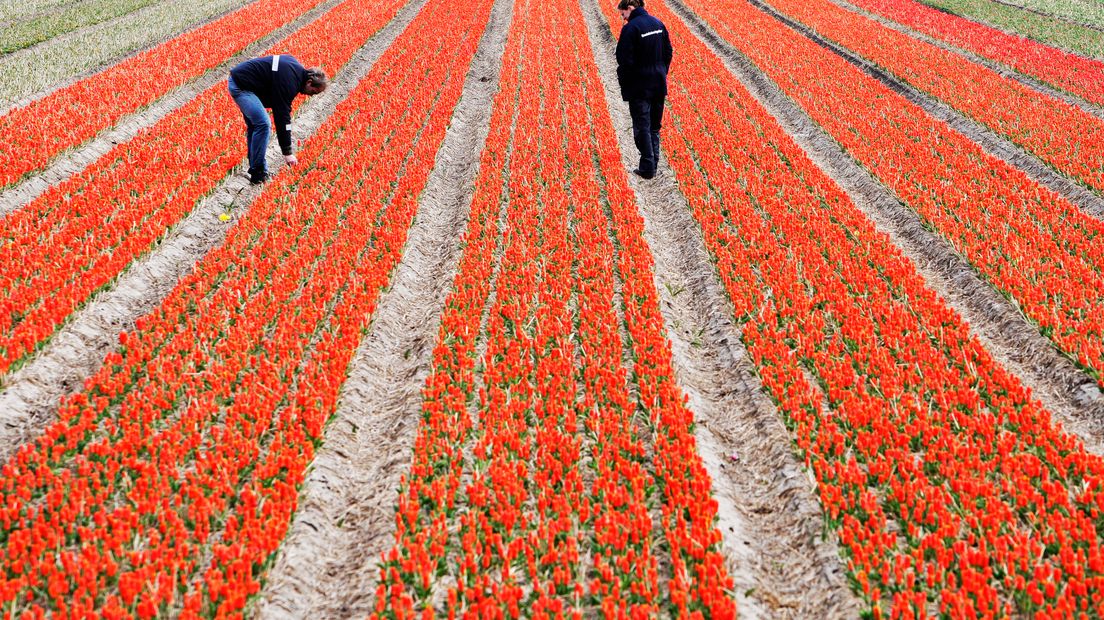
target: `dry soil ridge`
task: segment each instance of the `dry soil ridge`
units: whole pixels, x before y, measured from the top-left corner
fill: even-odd
[[[260,187],[251,187],[243,173],[230,175],[163,239],[152,251],[134,261],[111,285],[74,314],[35,357],[19,370],[5,378],[5,389],[0,395],[0,462],[5,461],[21,444],[34,438],[54,419],[59,402],[66,395],[80,389],[85,379],[98,370],[105,354],[116,346],[119,332],[133,329],[136,320],[154,309],[183,276],[187,275],[208,251],[222,243],[227,232],[260,193]],[[333,79],[326,92],[310,99],[303,105],[295,119],[294,138],[308,139],[347,96],[418,12],[424,0],[417,0],[398,12],[391,22],[371,37]],[[283,165],[278,146],[273,140],[268,151],[268,168],[275,171]],[[226,211],[233,217],[228,223],[219,221],[218,216]]]
[[[1040,402],[1060,419],[1066,429],[1077,434],[1091,452],[1104,455],[1104,399],[1094,380],[1078,368],[1031,324],[1018,309],[978,275],[944,238],[928,230],[921,224],[918,216],[841,149],[837,143],[773,82],[750,61],[712,31],[709,26],[678,0],[668,0],[669,4],[707,43],[755,98],[777,119],[786,131],[820,168],[844,190],[855,203],[914,265],[930,287],[953,309],[969,323],[971,332],[1004,368],[1015,374]]]

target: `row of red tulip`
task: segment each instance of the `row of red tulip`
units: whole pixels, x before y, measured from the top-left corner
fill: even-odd
[[[579,418],[590,424],[598,415],[594,392],[587,392],[590,408],[581,411],[575,401],[577,379],[570,339],[572,323],[567,305],[575,287],[571,270],[577,245],[569,240],[567,191],[578,192],[575,167],[565,170],[565,107],[586,101],[558,91],[570,87],[564,47],[573,43],[561,29],[548,29],[550,16],[521,20],[532,8],[518,3],[505,55],[503,76],[482,161],[461,269],[446,307],[434,369],[426,389],[425,422],[419,430],[415,461],[397,516],[398,544],[386,559],[377,604],[377,613],[407,617],[432,599],[433,578],[445,564],[446,519],[454,511],[456,480],[464,465],[458,453],[474,438],[472,481],[459,499],[471,507],[459,516],[461,529],[458,585],[448,592],[449,613],[472,614],[498,612],[517,618],[523,605],[535,614],[577,615],[585,601],[578,573],[580,556],[588,552],[580,531],[592,510],[610,510],[609,502],[594,505],[585,494],[580,469]],[[474,389],[474,342],[488,295],[496,240],[490,229],[499,214],[504,185],[514,188],[503,219],[510,228],[502,233],[502,263],[494,279],[498,292],[489,314],[478,410],[480,429],[473,433],[464,402]],[[445,472],[427,466],[435,454],[457,454]],[[624,376],[618,353],[613,353],[609,374],[622,377],[618,393],[624,396]],[[548,59],[520,80],[527,54]],[[540,84],[551,80],[561,87],[549,93],[542,108]],[[524,557],[526,570],[511,574],[514,558]],[[541,111],[526,118],[514,117],[517,107]],[[521,42],[538,37],[539,47],[522,48]],[[532,492],[536,511],[521,509]],[[592,317],[578,314],[582,333]],[[615,591],[604,597],[616,604],[622,597]],[[522,600],[524,586],[534,592],[529,600]],[[508,181],[501,170],[508,161]]]
[[[41,169],[58,154],[83,143],[111,126],[123,116],[147,106],[171,91],[225,62],[228,58],[259,38],[317,6],[322,0],[258,0],[210,23],[168,41],[21,107],[15,108],[0,118],[0,134],[5,136],[5,149],[0,150],[0,188],[13,184],[28,174]]]
[[[991,26],[969,20],[949,12],[936,9],[915,0],[849,0],[854,4],[872,12],[880,14],[918,31],[984,57],[1007,65],[1024,74],[1037,78],[1054,86],[1079,96],[1097,105],[1104,105],[1104,61],[1087,58],[1046,45],[1025,37],[1007,33]]]
[[[480,432],[474,443],[475,471],[465,493],[474,508],[461,517],[460,587],[452,593],[462,614],[499,600],[511,601],[501,608],[506,615],[517,617],[525,603],[533,615],[580,615],[591,604],[610,616],[657,612],[657,568],[650,544],[651,521],[644,495],[652,480],[643,463],[644,449],[633,427],[616,314],[608,224],[595,199],[599,194],[589,135],[588,98],[583,85],[588,67],[577,62],[585,36],[580,24],[551,33],[553,15],[571,15],[569,9],[518,24],[517,38],[542,37],[540,46],[525,51],[551,59],[524,80],[517,100],[520,107],[536,109],[541,97],[538,87],[547,80],[561,80],[557,89],[546,93],[541,115],[516,125],[510,164],[512,181],[540,180],[540,185],[510,200],[503,262],[496,280],[497,295],[486,324],[487,341],[478,410]],[[585,487],[580,463],[584,455],[595,465],[589,494]],[[516,576],[508,574],[514,554],[525,556],[528,571]],[[582,560],[590,554],[596,575],[588,581],[580,575]],[[583,446],[580,424],[594,432],[594,441]],[[537,513],[515,510],[532,495]],[[503,483],[531,479],[532,486]],[[527,586],[534,594],[522,598]]]
[[[971,336],[965,323],[928,288],[912,264],[863,215],[677,17],[653,2],[651,10],[665,20],[683,60],[671,83],[668,156],[744,329],[744,339],[766,389],[777,404],[815,476],[828,523],[838,532],[855,585],[876,617],[917,618],[930,616],[1004,618],[1024,613],[1039,617],[1094,617],[1104,612],[1104,548],[1098,530],[1104,516],[1104,459],[1087,453]]]
[[[770,5],[813,29],[819,34],[855,52],[916,88],[946,102],[952,107],[1026,149],[1059,171],[1104,194],[1104,120],[1077,106],[1037,91],[959,55],[882,25],[869,18],[847,10],[830,1],[770,0]]]
[[[535,12],[533,2],[518,2],[503,61],[504,70],[476,185],[460,268],[445,307],[409,475],[404,480],[396,517],[396,545],[383,556],[374,617],[580,617],[592,610],[608,617],[646,617],[668,610],[678,616],[734,617],[735,609],[714,523],[717,508],[690,430],[692,420],[674,380],[641,222],[626,182],[580,9],[572,0],[556,0]],[[653,544],[653,529],[664,532],[672,556],[667,592],[660,592],[661,568]],[[657,438],[651,463],[636,411],[638,407]],[[638,377],[639,402],[629,396],[628,375]],[[627,347],[633,358],[626,370],[623,356]],[[630,338],[620,333],[623,319]]]
[[[137,332],[121,336],[122,350],[109,355],[101,370],[59,408],[60,421],[18,452],[0,472],[0,534],[5,542],[0,596],[6,609],[49,610],[58,617],[150,617],[161,614],[235,616],[259,587],[259,580],[293,513],[297,488],[333,407],[348,364],[402,250],[406,234],[490,10],[485,1],[456,16],[432,10],[421,15],[302,150],[302,168],[277,177],[219,247],[176,287],[158,310],[139,321]],[[426,52],[447,60],[427,67],[423,60]]]
[[[572,101],[568,64],[574,28],[553,28],[560,7],[552,4],[541,17],[515,19],[513,37],[536,42],[503,63],[512,70],[530,58],[548,58],[524,78],[516,104],[535,113],[515,122],[514,148],[510,158],[510,177],[522,183],[511,190],[502,260],[496,280],[496,296],[488,316],[477,412],[478,428],[474,437],[471,480],[463,492],[469,508],[460,518],[459,584],[447,594],[460,614],[474,614],[497,607],[505,616],[540,615],[552,617],[579,616],[585,603],[579,577],[587,547],[580,535],[586,528],[592,502],[586,497],[581,462],[583,447],[578,424],[588,418],[575,407],[578,385],[573,327],[578,315],[568,306],[573,298],[575,253],[569,228],[571,176],[581,173],[565,159],[565,143],[578,141],[580,136],[568,136],[565,121],[568,105],[585,105],[585,99]],[[532,11],[532,5],[516,7],[516,16]],[[541,93],[539,87],[548,80],[558,85]],[[519,141],[530,148],[517,148]],[[517,561],[516,575],[510,568]]]
[[[395,515],[396,545],[385,555],[374,613],[406,619],[433,612],[429,605],[438,575],[450,569],[452,528],[462,504],[460,497],[465,467],[465,449],[474,431],[468,403],[475,397],[477,347],[495,275],[495,256],[501,253],[499,224],[503,187],[508,174],[512,184],[521,185],[520,166],[511,162],[509,154],[513,123],[519,118],[518,91],[521,87],[520,65],[510,60],[519,58],[522,42],[513,29],[507,41],[499,91],[492,103],[490,129],[480,159],[480,172],[475,182],[467,229],[461,239],[462,251],[453,286],[444,304],[430,374],[423,389],[422,418],[416,435],[410,472],[404,477]],[[525,4],[514,4],[514,22]],[[456,608],[455,594],[448,606]],[[530,91],[537,86],[529,82]]]
[[[979,147],[872,78],[742,0],[723,0],[710,4],[690,1],[723,38],[749,57],[856,159],[919,215],[925,223],[944,237],[995,287],[1015,300],[1042,332],[1104,383],[1104,292],[1104,225],[1013,167],[983,152]]]
[[[261,574],[282,541],[296,506],[298,488],[335,406],[349,364],[371,320],[379,296],[401,258],[408,231],[414,220],[419,196],[426,183],[463,87],[463,81],[490,16],[491,0],[479,0],[462,7],[458,15],[429,10],[422,12],[364,80],[372,86],[358,89],[327,124],[341,137],[351,133],[354,138],[333,148],[334,159],[320,166],[339,168],[352,152],[360,156],[345,164],[350,175],[343,182],[356,190],[350,203],[376,209],[390,201],[384,212],[369,213],[367,217],[346,217],[361,241],[345,259],[336,274],[345,278],[344,290],[334,299],[328,322],[319,325],[314,349],[299,370],[294,390],[287,394],[285,410],[280,414],[275,441],[241,497],[248,498],[227,521],[227,533],[212,549],[223,564],[204,573],[207,595],[232,611],[241,610],[249,594],[257,592]],[[426,67],[425,53],[448,60]],[[375,238],[361,230],[362,222],[375,223]],[[355,137],[368,135],[369,141],[356,147]],[[296,326],[288,326],[288,337],[298,332]],[[304,206],[312,203],[311,196],[302,197]],[[307,299],[323,299],[318,295],[306,295]],[[331,197],[328,205],[341,205]]]
[[[599,174],[605,174],[607,187],[617,183],[619,159],[614,158],[614,166],[590,171],[583,161],[603,145],[595,142],[568,149],[578,174],[572,178],[570,203],[574,206],[574,248],[577,263],[577,332],[581,350],[579,371],[584,390],[580,410],[586,413],[586,427],[595,439],[589,457],[600,466],[591,483],[590,502],[594,564],[598,572],[589,589],[600,604],[604,617],[639,617],[660,611],[659,565],[648,534],[655,526],[648,510],[660,499],[652,494],[658,465],[650,462],[634,413],[639,406],[626,391],[627,376],[621,356],[624,349],[614,302],[617,298],[615,272],[618,256],[610,233],[612,225],[600,202],[593,199],[603,191]],[[597,93],[590,67],[580,67],[588,72],[570,85],[579,92],[567,100],[580,109],[586,93]],[[570,137],[594,141],[603,133],[612,140],[613,135],[596,126],[594,132]],[[630,288],[622,284],[620,293],[623,307]],[[587,91],[578,90],[585,78]],[[582,126],[585,116],[571,126]],[[626,209],[636,209],[630,199]]]
[[[639,408],[648,415],[654,442],[652,467],[661,496],[660,525],[671,553],[667,599],[672,616],[695,618],[735,618],[737,609],[731,593],[733,585],[721,548],[722,536],[717,527],[718,502],[713,498],[711,479],[700,456],[694,433],[694,416],[675,378],[672,349],[664,331],[664,319],[660,311],[652,252],[644,238],[644,222],[628,182],[611,120],[604,106],[592,106],[594,158],[599,162],[598,174],[604,178],[611,229],[617,245],[616,266],[622,288],[621,295],[633,361],[629,370],[637,383]],[[588,93],[600,101],[603,90],[590,46],[579,60],[584,66]]]
[[[51,188],[25,208],[6,216],[0,241],[0,373],[8,370],[45,342],[93,293],[110,284],[133,260],[150,249],[239,163],[244,153],[241,115],[227,96],[225,82],[220,82],[130,141],[115,148],[79,174]],[[343,66],[360,46],[362,33],[373,33],[387,23],[402,5],[402,0],[346,0],[319,19],[276,45],[271,51],[294,54],[306,62],[323,65],[331,74]]]

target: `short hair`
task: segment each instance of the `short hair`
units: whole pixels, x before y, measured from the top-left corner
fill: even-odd
[[[308,82],[320,87],[324,91],[328,86],[328,77],[322,68],[318,67],[314,67],[306,69],[305,73]]]
[[[643,8],[644,4],[644,0],[620,0],[618,6],[618,10],[623,10],[631,8]]]

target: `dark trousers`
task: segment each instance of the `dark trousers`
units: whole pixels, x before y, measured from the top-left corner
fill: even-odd
[[[656,98],[635,100],[629,100],[629,108],[632,121],[634,141],[640,154],[639,170],[643,176],[650,177],[654,175],[658,164],[660,148],[659,133],[661,129],[665,97],[661,96]]]

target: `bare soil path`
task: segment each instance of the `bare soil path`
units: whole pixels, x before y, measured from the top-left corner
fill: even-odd
[[[510,0],[497,0],[424,194],[391,288],[382,295],[370,331],[356,354],[338,406],[301,490],[298,509],[261,594],[257,615],[261,618],[362,617],[372,610],[379,555],[394,541],[394,512],[401,477],[409,468],[422,399],[421,391],[431,364],[441,311],[460,256],[460,237],[466,225],[479,158],[489,130],[491,102],[498,87],[502,56],[513,10]]]
[[[656,259],[655,276],[668,336],[672,343],[678,383],[689,397],[697,425],[698,446],[714,484],[713,492],[720,505],[720,524],[733,578],[741,618],[853,618],[860,605],[849,589],[836,540],[822,537],[823,520],[813,481],[791,447],[792,441],[781,417],[762,389],[733,320],[733,310],[719,283],[697,225],[670,169],[661,163],[659,175],[652,181],[631,180],[645,223],[644,235]],[[617,89],[612,35],[594,0],[582,0],[610,111],[618,133],[625,167],[635,168],[637,153],[631,138],[631,121]]]
[[[721,39],[679,0],[668,0],[668,4],[716,53],[756,99],[770,111],[817,165],[828,174],[915,265],[930,286],[969,323],[972,332],[1005,368],[1018,376],[1038,400],[1061,420],[1066,430],[1076,433],[1092,453],[1104,454],[1104,397],[1093,379],[1079,369],[1037,330],[1016,307],[979,276],[948,242],[922,225],[917,215],[859,165],[797,105],[745,57]]]
[[[85,379],[98,370],[105,354],[117,345],[119,332],[132,329],[137,319],[152,310],[210,249],[222,243],[227,231],[260,193],[260,188],[251,186],[244,174],[232,174],[171,231],[155,250],[134,262],[110,287],[94,298],[71,318],[34,358],[7,378],[0,396],[0,462],[5,461],[23,443],[35,437],[53,419],[61,397],[80,389]],[[346,97],[420,10],[426,0],[416,0],[402,9],[391,22],[369,40],[333,79],[327,92],[310,99],[301,107],[294,124],[295,138],[308,139]],[[277,171],[283,160],[274,139],[268,151],[268,170]],[[220,221],[219,214],[232,215],[228,222]]]
[[[209,71],[199,78],[171,92],[146,108],[121,118],[115,126],[82,145],[64,153],[57,158],[45,169],[0,193],[0,217],[27,205],[49,188],[77,174],[90,164],[106,154],[117,145],[131,140],[141,131],[150,127],[215,84],[226,79],[228,68],[263,51],[285,37],[317,19],[343,0],[327,0],[297,19],[274,31],[244,49],[225,63]]]

